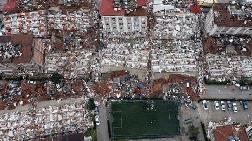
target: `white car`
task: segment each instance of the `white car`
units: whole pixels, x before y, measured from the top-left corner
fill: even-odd
[[[95,118],[96,125],[99,126],[100,125],[99,116],[100,115],[96,115]]]
[[[208,110],[208,106],[207,103],[209,103],[205,100],[202,101],[204,110]]]
[[[97,107],[101,104],[97,101],[94,101],[96,107],[97,105]]]
[[[216,111],[217,110],[221,109],[220,108],[219,101],[214,101]]]
[[[238,108],[236,103],[234,101],[233,104],[233,110],[234,112],[238,112]]]
[[[221,101],[221,110],[223,111],[227,110],[225,109],[226,107],[224,106],[226,106],[224,101]]]

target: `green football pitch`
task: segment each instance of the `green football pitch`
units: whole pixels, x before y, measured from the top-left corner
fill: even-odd
[[[178,117],[178,104],[172,101],[152,100],[148,100],[142,101],[136,100],[138,101],[111,101],[111,105],[110,126],[112,139],[131,138],[149,138],[168,137],[172,137],[180,133]]]

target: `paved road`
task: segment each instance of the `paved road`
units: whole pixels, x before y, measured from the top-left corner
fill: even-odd
[[[108,130],[107,117],[106,108],[104,104],[102,102],[100,106],[99,105],[99,110],[100,124],[97,128],[97,140],[100,141],[109,141],[109,135]]]
[[[191,124],[186,124],[185,120],[187,119],[191,119],[192,121],[192,125],[194,125],[194,126],[199,128],[199,132],[198,139],[201,141],[205,141],[204,138],[203,131],[201,127],[200,118],[199,118],[200,116],[197,110],[194,110],[183,105],[182,105],[180,109],[180,121],[182,132],[183,141],[190,141],[189,137],[188,135],[187,137],[188,131],[189,133],[188,128]]]
[[[237,87],[233,85],[227,86],[229,85],[206,85],[206,90],[207,88],[206,94],[201,97],[203,99],[243,99],[252,100],[252,89],[245,91],[244,89],[243,91],[241,90]]]

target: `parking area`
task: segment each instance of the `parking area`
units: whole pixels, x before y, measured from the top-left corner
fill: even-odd
[[[198,109],[200,116],[201,120],[205,123],[206,126],[210,121],[217,122],[222,121],[225,119],[231,118],[232,121],[241,123],[242,124],[248,123],[252,121],[252,102],[250,101],[248,101],[248,109],[244,110],[244,108],[240,101],[230,101],[231,103],[231,108],[228,108],[228,106],[227,101],[224,101],[225,106],[225,110],[222,110],[221,102],[219,100],[219,109],[217,108],[216,107],[215,101],[206,101],[207,108],[204,108],[203,103],[203,101],[202,101],[198,103]],[[236,103],[237,107],[237,112],[234,112],[233,105],[233,103]]]
[[[252,89],[246,90],[242,90],[238,87],[234,85],[205,85],[206,89],[206,93],[200,97],[203,99],[243,99],[252,100],[251,93],[252,95]]]

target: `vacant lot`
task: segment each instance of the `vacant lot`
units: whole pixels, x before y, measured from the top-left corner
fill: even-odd
[[[111,113],[110,122],[111,134],[113,139],[126,138],[134,138],[132,139],[141,138],[146,138],[167,137],[172,137],[176,135],[179,135],[180,131],[179,126],[179,122],[177,117],[178,115],[178,106],[175,102],[171,101],[151,100],[139,101],[133,100],[135,101],[115,101],[111,102]]]

